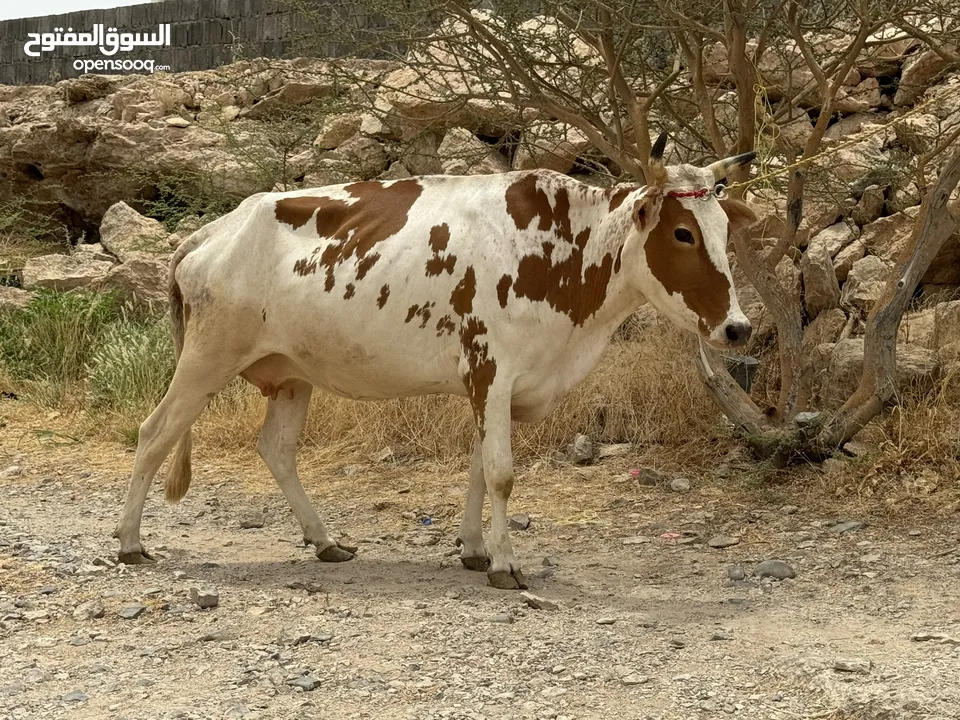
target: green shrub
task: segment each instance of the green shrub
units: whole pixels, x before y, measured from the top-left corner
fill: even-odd
[[[108,327],[100,343],[91,356],[87,369],[90,409],[118,411],[151,411],[163,396],[172,378],[175,367],[173,346],[168,319],[164,316],[160,318],[121,320]]]
[[[83,378],[88,360],[99,344],[107,326],[119,317],[120,309],[115,294],[78,292],[62,293],[44,289],[38,291],[26,307],[0,313],[0,365],[16,386],[17,391],[45,405],[58,405],[71,385]]]

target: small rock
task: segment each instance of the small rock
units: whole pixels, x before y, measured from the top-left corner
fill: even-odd
[[[730,580],[735,581],[741,581],[745,579],[745,573],[742,567],[738,565],[734,565],[727,568],[727,575]]]
[[[780,512],[785,515],[791,515],[796,514],[799,510],[798,506],[792,505],[785,505],[780,508]]]
[[[639,485],[644,486],[651,486],[664,485],[668,484],[669,476],[664,473],[649,467],[640,467],[642,468],[630,471],[630,475],[634,477]]]
[[[688,492],[691,488],[691,484],[689,479],[680,477],[682,478],[676,478],[670,482],[670,489],[675,492],[682,493]]]
[[[43,586],[38,592],[42,595],[51,595],[57,592],[57,588],[50,586]]]
[[[234,638],[234,634],[226,630],[217,630],[210,633],[207,633],[199,637],[199,642],[227,641]]]
[[[547,556],[543,558],[543,559],[541,564],[545,567],[555,567],[559,566],[559,559],[553,556]]]
[[[247,515],[240,520],[240,529],[254,529],[263,528],[265,523],[265,519],[262,512],[254,512]]]
[[[621,681],[624,686],[633,686],[645,684],[649,682],[650,678],[644,675],[631,674],[623,677]]]
[[[200,608],[203,609],[216,608],[219,603],[219,598],[218,591],[214,588],[193,586],[189,590],[190,600]]]
[[[530,516],[524,513],[519,513],[511,516],[508,521],[508,526],[510,530],[522,531],[530,528],[531,520]]]
[[[710,638],[710,641],[723,641],[730,640],[733,638],[728,633],[722,632],[714,632]]]
[[[174,116],[165,118],[165,123],[169,126],[177,128],[185,128],[189,127],[191,123],[184,118],[178,116]]]
[[[77,606],[73,613],[74,620],[89,620],[101,618],[105,615],[105,609],[103,603],[98,599],[92,599]]]
[[[833,667],[835,671],[865,674],[869,673],[872,666],[872,661],[865,659],[839,659],[834,661]]]
[[[554,602],[525,591],[520,594],[524,602],[531,608],[541,610],[557,610],[559,606]]]
[[[686,645],[684,641],[679,639],[670,639],[670,646],[677,649],[683,649]]]
[[[734,546],[740,543],[740,538],[736,537],[721,535],[712,537],[708,541],[708,546],[712,548],[719,549]]]
[[[321,682],[319,678],[311,674],[307,674],[288,681],[287,684],[296,687],[298,687],[308,692],[313,690],[320,686]]]
[[[633,447],[631,443],[619,443],[613,444],[601,445],[597,454],[600,459],[604,459],[612,457],[621,457],[628,454]]]
[[[795,578],[796,574],[794,569],[788,564],[781,560],[766,560],[758,564],[755,569],[755,574],[760,577],[771,577],[780,580],[791,578]]]
[[[75,690],[70,692],[63,696],[63,701],[73,703],[85,702],[88,698],[86,694],[79,690]]]
[[[844,521],[836,524],[829,528],[830,532],[841,534],[842,533],[857,531],[863,529],[866,525],[866,523],[859,521],[854,521]]]
[[[653,543],[654,538],[647,536],[633,536],[635,537],[624,538],[622,542],[626,546],[632,546]]]
[[[574,439],[567,447],[567,457],[569,461],[578,464],[588,464],[592,462],[595,456],[595,448],[592,440],[587,436],[583,434],[577,434]]]
[[[596,624],[601,625],[612,625],[616,622],[615,618],[601,617],[596,620]]]
[[[487,621],[494,623],[509,624],[513,622],[513,618],[509,615],[504,613],[497,613],[489,616]]]
[[[394,459],[394,452],[391,447],[385,446],[382,450],[375,454],[372,458],[373,462],[380,463],[388,461]]]
[[[910,639],[914,642],[937,642],[939,643],[960,646],[960,641],[949,636],[941,633],[919,632],[911,635]]]
[[[130,620],[139,618],[147,609],[143,604],[133,604],[122,608],[119,612],[119,616],[124,619]]]

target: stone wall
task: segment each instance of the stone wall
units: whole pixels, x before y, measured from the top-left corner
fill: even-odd
[[[60,47],[36,57],[27,56],[23,49],[30,33],[53,32],[53,27],[72,28],[78,32],[89,32],[95,24],[118,28],[119,32],[156,32],[159,23],[169,23],[171,27],[171,45],[158,48],[139,48],[129,52],[118,52],[112,59],[153,60],[155,68],[166,66],[173,72],[213,69],[241,57],[287,57],[293,52],[293,39],[306,28],[304,19],[275,0],[163,0],[159,2],[105,9],[95,9],[45,17],[0,21],[0,85],[44,84],[80,75],[84,71],[73,68],[77,59],[107,59],[97,48],[75,47]],[[327,47],[322,54],[330,57],[343,54],[337,47]]]

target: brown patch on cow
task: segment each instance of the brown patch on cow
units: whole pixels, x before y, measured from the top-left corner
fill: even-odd
[[[375,181],[364,181],[348,185],[343,189],[356,200],[350,203],[325,197],[310,196],[277,200],[276,214],[277,220],[297,229],[301,227],[316,213],[316,229],[318,236],[332,240],[328,245],[318,247],[307,257],[296,261],[293,270],[302,276],[316,272],[319,264],[326,269],[325,291],[330,292],[335,284],[334,273],[337,267],[355,257],[358,264],[358,281],[372,266],[375,246],[398,233],[406,224],[410,209],[422,193],[423,188],[416,179],[409,179],[386,184]]]
[[[568,315],[575,325],[581,325],[601,307],[606,298],[607,287],[612,274],[613,256],[609,253],[604,255],[598,264],[585,265],[584,256],[591,231],[589,227],[583,229],[574,237],[571,226],[569,193],[566,187],[556,187],[553,206],[545,191],[536,187],[536,176],[530,175],[512,184],[506,193],[507,209],[519,230],[527,230],[536,217],[536,229],[546,232],[552,229],[557,240],[571,244],[570,253],[565,260],[558,262],[552,260],[553,245],[547,241],[543,245],[544,255],[528,255],[521,258],[513,285],[515,295],[537,302],[546,301],[556,311]]]
[[[611,212],[617,209],[630,194],[640,186],[623,186],[625,187],[609,188],[603,192],[608,199],[608,211]]]
[[[185,324],[189,323],[191,315],[191,305],[188,303],[184,303],[184,322]]]
[[[497,285],[497,292],[499,303],[502,308],[506,308],[508,300],[509,293],[513,280],[510,275],[504,274],[501,278]]]
[[[441,337],[445,334],[450,335],[456,330],[456,325],[452,320],[451,315],[443,315],[438,322],[436,326],[437,333],[437,337]]]
[[[362,280],[369,271],[381,257],[378,253],[374,253],[367,256],[358,261],[357,265],[356,280],[358,281]]]
[[[489,389],[496,377],[496,361],[488,354],[489,344],[478,339],[487,333],[487,328],[483,322],[474,317],[469,317],[461,329],[460,337],[463,356],[466,360],[468,369],[463,378],[464,383],[475,414],[480,439],[483,440],[485,433],[484,427],[486,404]]]
[[[651,230],[645,245],[646,262],[651,272],[670,294],[680,293],[687,307],[698,315],[701,330],[709,332],[725,320],[730,308],[730,284],[727,278],[713,263],[704,244],[701,228],[692,212],[683,207],[679,200],[668,196],[663,201],[658,224]],[[693,245],[676,241],[674,231],[680,227],[688,229],[696,241]]]
[[[344,296],[344,300],[348,300],[354,296],[355,292],[355,285],[352,283],[348,283],[345,292]]]
[[[450,302],[455,313],[461,317],[473,312],[473,301],[476,291],[476,278],[473,266],[469,266],[465,272],[464,276],[451,293]]]
[[[377,302],[378,308],[381,309],[385,306],[390,293],[389,285],[384,284],[381,289]]]
[[[449,274],[453,274],[457,256],[441,254],[446,250],[450,237],[449,226],[444,223],[431,228],[430,237],[430,245],[434,255],[426,262],[426,276],[439,276],[445,271]]]
[[[622,260],[622,252],[623,248],[622,246],[618,249],[614,264],[614,273],[619,273],[621,268]]]
[[[416,317],[422,318],[419,326],[421,329],[425,328],[431,317],[433,309],[437,303],[428,301],[422,306],[415,304],[409,308],[405,323],[409,323]]]

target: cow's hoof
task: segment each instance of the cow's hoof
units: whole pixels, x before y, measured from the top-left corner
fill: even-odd
[[[527,586],[520,570],[516,570],[511,573],[507,571],[496,571],[488,573],[488,582],[494,588],[507,590],[526,589]]]
[[[140,565],[156,563],[156,559],[144,549],[141,547],[141,551],[125,552],[118,553],[118,562],[127,565]]]
[[[464,567],[469,570],[479,572],[486,572],[489,568],[490,564],[490,560],[488,556],[461,557],[461,561]]]
[[[353,548],[352,551],[343,546],[336,544],[317,551],[316,555],[320,561],[334,563],[345,562],[354,559],[357,548]]]

